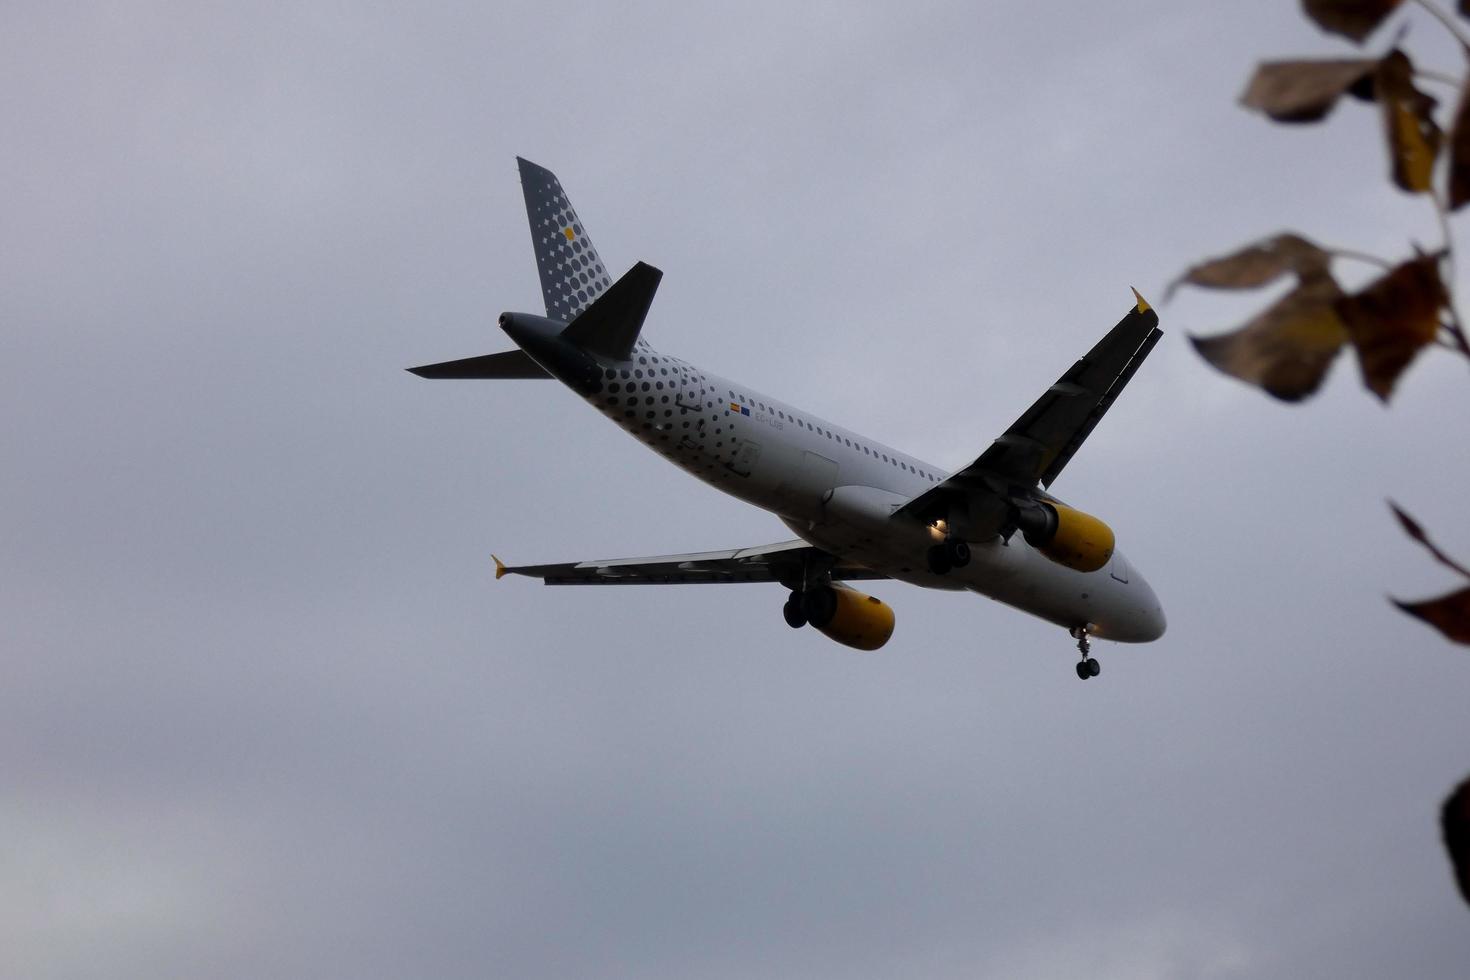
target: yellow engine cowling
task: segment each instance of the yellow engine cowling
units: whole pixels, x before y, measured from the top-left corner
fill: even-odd
[[[879,649],[891,638],[895,624],[895,614],[887,604],[878,599],[841,585],[834,585],[822,598],[811,624],[830,639],[856,649],[870,651]]]
[[[1103,568],[1111,558],[1115,544],[1115,535],[1109,526],[1096,517],[1060,504],[1049,503],[1042,506],[1051,513],[1049,534],[1034,534],[1028,531],[1026,540],[1050,560],[1077,571],[1090,572]]]

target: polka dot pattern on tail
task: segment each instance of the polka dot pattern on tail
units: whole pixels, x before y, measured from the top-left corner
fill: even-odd
[[[602,261],[554,174],[530,161],[518,158],[521,180],[545,304],[548,317],[569,322],[608,289],[612,282]]]

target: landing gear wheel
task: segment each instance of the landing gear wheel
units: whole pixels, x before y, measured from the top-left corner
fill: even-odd
[[[1072,629],[1069,634],[1077,640],[1077,645],[1081,658],[1075,667],[1078,678],[1085,679],[1099,675],[1101,670],[1099,662],[1090,656],[1090,641],[1086,627],[1077,627]]]
[[[828,625],[836,613],[837,599],[831,587],[821,586],[804,593],[799,598],[800,610],[806,622],[820,629]]]
[[[971,556],[969,545],[963,540],[956,538],[950,538],[945,541],[943,546],[950,565],[954,568],[962,568],[969,564]]]
[[[954,565],[947,549],[944,544],[938,544],[929,548],[927,554],[927,561],[930,571],[937,575],[944,575],[951,571]]]
[[[787,625],[794,629],[798,629],[807,625],[807,617],[803,609],[799,593],[793,592],[783,606],[783,616]]]

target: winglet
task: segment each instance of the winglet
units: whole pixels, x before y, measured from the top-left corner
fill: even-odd
[[[492,559],[494,560],[496,567],[495,577],[497,581],[507,573],[507,566],[496,556],[492,554]]]
[[[1137,302],[1135,310],[1140,314],[1149,312],[1151,308],[1150,304],[1143,298],[1136,288],[1130,286]]]

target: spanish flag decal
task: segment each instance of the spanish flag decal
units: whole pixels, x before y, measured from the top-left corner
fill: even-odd
[[[750,409],[732,401],[729,405],[729,411],[748,416],[750,415]]]

